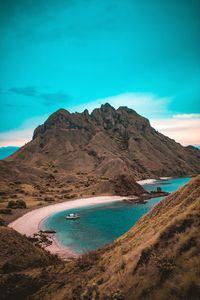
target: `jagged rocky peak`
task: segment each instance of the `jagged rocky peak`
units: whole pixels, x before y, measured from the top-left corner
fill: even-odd
[[[51,114],[45,123],[49,123],[49,124],[53,122],[59,122],[64,119],[66,120],[70,117],[71,113],[68,111],[64,109],[60,109],[55,112],[56,113]]]
[[[114,127],[117,121],[117,112],[114,107],[112,107],[109,103],[105,103],[107,104],[101,105],[101,107],[93,110],[91,114],[91,118],[95,121],[97,125],[105,129],[110,129]]]
[[[116,112],[115,108],[110,105],[109,103],[104,103],[106,104],[102,104],[100,108],[96,108],[92,111],[91,116],[94,117],[99,115],[103,116],[104,115],[108,115],[112,114],[110,115],[116,114]]]
[[[9,160],[14,160],[27,163],[33,166],[41,165],[41,161],[51,160],[56,162],[60,169],[67,172],[76,173],[77,169],[82,172],[87,167],[88,172],[104,176],[117,175],[123,172],[134,175],[137,179],[158,176],[178,176],[188,174],[199,173],[200,150],[190,147],[184,147],[153,129],[147,119],[138,114],[133,109],[123,106],[116,109],[107,103],[98,108],[93,110],[91,114],[86,110],[81,113],[71,113],[64,109],[60,109],[51,115],[44,124],[37,127],[34,132],[33,139],[35,139],[25,146],[14,156]],[[48,150],[48,157],[46,154]]]
[[[116,111],[114,107],[113,107],[108,103],[104,103],[106,104],[102,104],[100,108],[101,111],[108,113],[110,112],[111,113]]]
[[[122,111],[120,112],[125,112],[136,116],[140,116],[139,115],[136,111],[132,109],[127,107],[128,106],[120,106],[117,110],[118,112]]]
[[[124,125],[127,129],[128,126],[130,130],[136,129],[142,132],[152,129],[150,123],[148,119],[138,114],[136,111],[125,106],[120,106],[116,111],[118,115],[119,123]]]
[[[49,117],[44,123],[44,124],[38,126],[34,131],[33,135],[33,139],[35,139],[38,135],[42,135],[45,131],[53,127],[59,127],[66,128],[66,126],[71,126],[69,125],[73,123],[73,118],[71,113],[68,111],[64,109],[60,109],[58,110],[49,116]]]
[[[94,128],[99,127],[99,129],[112,130],[126,128],[129,126],[132,126],[140,130],[140,129],[144,130],[150,127],[149,120],[139,115],[136,111],[125,106],[122,106],[117,109],[113,108],[109,103],[105,103],[99,108],[94,109],[90,115],[87,109],[80,113],[71,113],[64,109],[59,109],[48,118],[43,125],[38,126],[35,130],[33,136],[34,140],[38,135],[42,135],[47,130],[51,128],[77,129],[90,127],[90,129]]]
[[[86,109],[83,111],[83,115],[88,118],[89,117],[89,113],[88,109]]]
[[[143,117],[136,112],[136,111],[125,106],[122,106],[117,109],[113,107],[108,103],[107,103],[98,108],[93,110],[91,114],[91,118],[96,122],[97,126],[99,126],[107,130],[116,130],[120,129],[120,130],[131,126],[135,128],[141,130],[139,129],[145,130],[145,128],[149,128],[150,126],[149,120]]]

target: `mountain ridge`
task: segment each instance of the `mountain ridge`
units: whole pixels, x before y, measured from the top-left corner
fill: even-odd
[[[60,109],[51,115],[43,124],[38,126],[34,131],[32,140],[19,151],[12,156],[6,159],[6,161],[13,161],[18,160],[24,163],[28,163],[38,167],[42,167],[41,158],[44,160],[55,162],[59,168],[72,173],[84,171],[87,166],[86,172],[92,173],[97,173],[101,175],[109,175],[109,169],[114,163],[116,171],[115,175],[122,172],[131,174],[137,179],[142,179],[151,177],[168,176],[178,176],[191,174],[200,172],[200,150],[189,147],[184,147],[177,143],[173,140],[163,135],[151,127],[149,120],[139,115],[133,110],[126,107],[113,108],[110,104],[107,103],[99,108],[95,109],[89,114],[87,110],[82,113],[71,113],[64,109]],[[62,162],[58,160],[60,155],[62,156]],[[34,160],[29,154],[34,154]],[[36,157],[37,154],[42,157]],[[23,156],[27,155],[27,159]]]
[[[124,106],[116,109],[107,103],[99,108],[94,109],[90,114],[87,110],[81,113],[71,113],[67,110],[61,109],[54,113],[41,125],[36,128],[33,134],[33,139],[8,158],[0,162],[0,190],[3,196],[0,207],[5,208],[10,198],[23,198],[29,207],[54,202],[94,195],[125,195],[138,196],[138,192],[143,195],[144,191],[135,181],[143,179],[165,177],[180,177],[200,173],[200,151],[192,147],[184,147],[168,137],[166,137],[151,127],[149,120],[141,116],[135,111]]]

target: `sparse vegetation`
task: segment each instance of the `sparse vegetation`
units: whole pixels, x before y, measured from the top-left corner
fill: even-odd
[[[12,214],[12,210],[9,208],[4,208],[0,209],[0,214],[3,214],[8,215]]]
[[[193,180],[191,184],[168,197],[154,208],[149,214],[145,216],[128,232],[109,246],[94,252],[81,256],[75,261],[60,264],[60,260],[39,248],[41,244],[51,245],[47,236],[41,237],[35,236],[30,240],[1,225],[0,232],[0,293],[3,299],[16,297],[20,299],[67,299],[130,300],[135,300],[144,299],[163,300],[198,299],[200,294],[199,281],[199,269],[200,263],[199,259],[200,243],[199,229],[200,193],[200,177]],[[16,194],[13,188],[5,193],[9,200],[8,208],[4,208],[7,204],[7,199],[2,202],[0,213],[4,211],[11,213],[17,201],[10,197],[14,192],[17,197],[22,198],[22,193],[27,204],[39,205],[46,202],[45,197],[51,201],[63,198],[68,199],[74,198],[85,191],[90,190],[90,194],[94,193],[93,183],[107,184],[107,168],[104,176],[90,178],[87,173],[75,174],[75,179],[69,176],[60,180],[60,173],[56,174],[55,180],[49,178],[47,173],[44,177],[37,176],[41,182],[33,187],[26,187],[20,182]],[[128,174],[129,180],[124,182],[123,176],[115,185],[117,192],[122,191],[121,186],[125,186],[125,192],[129,187],[133,188],[133,182]],[[10,216],[3,215],[3,223]],[[90,185],[87,190],[84,181]],[[80,183],[80,188],[73,188]],[[139,170],[141,165],[137,164]]]
[[[83,270],[90,268],[93,264],[94,265],[98,258],[98,253],[96,251],[92,251],[90,252],[89,252],[83,255],[77,259],[77,263],[78,269],[79,267],[82,271]]]
[[[28,206],[26,206],[26,202],[24,200],[20,199],[21,200],[15,200],[17,201],[11,200],[9,201],[7,207],[8,208],[15,209],[22,208],[20,209],[24,209]]]

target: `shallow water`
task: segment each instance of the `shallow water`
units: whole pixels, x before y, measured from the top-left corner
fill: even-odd
[[[60,243],[72,249],[78,253],[82,253],[99,248],[111,242],[126,232],[146,213],[156,204],[160,202],[163,197],[149,199],[146,204],[129,204],[122,202],[116,202],[105,204],[106,203],[93,206],[82,207],[78,209],[62,211],[53,215],[44,222],[43,227],[46,229],[51,229],[57,232],[56,237]],[[159,185],[163,191],[172,192],[177,190],[181,186],[188,182],[192,178],[178,178],[159,180],[152,184],[144,185],[144,188],[148,191],[155,190]],[[67,221],[65,218],[66,214],[71,213],[71,212],[76,213],[82,217],[78,220],[74,221]]]

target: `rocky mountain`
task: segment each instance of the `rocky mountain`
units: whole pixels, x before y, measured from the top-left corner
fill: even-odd
[[[200,173],[200,150],[191,146],[184,147],[152,128],[148,120],[127,107],[114,108],[107,103],[89,114],[87,110],[82,113],[71,113],[63,109],[58,110],[49,117],[44,124],[37,127],[34,132],[32,140],[8,158],[0,161],[0,191],[1,195],[0,208],[5,208],[10,198],[25,200],[28,207],[45,204],[51,202],[64,200],[91,195],[106,195],[110,194],[133,195],[143,194],[144,190],[135,181],[139,179],[156,178],[163,176],[181,176]]]
[[[140,195],[146,192],[135,181],[139,179],[154,178],[161,176],[179,176],[200,173],[200,151],[192,146],[184,147],[152,128],[148,120],[127,107],[114,108],[107,103],[89,114],[87,110],[82,113],[71,113],[63,109],[58,110],[49,117],[44,124],[37,127],[34,132],[32,140],[8,158],[0,161],[0,208],[4,209],[10,199],[19,200],[23,199],[29,207],[46,204],[53,202],[91,195],[106,195],[110,194],[125,195]],[[12,220],[12,216],[7,215],[5,219]]]
[[[200,172],[200,151],[193,147],[184,147],[152,128],[148,120],[138,114],[133,110],[126,107],[120,107],[116,110],[108,104],[104,104],[98,109],[93,110],[90,115],[86,109],[83,113],[70,113],[62,108],[50,116],[44,124],[37,127],[34,132],[32,141],[23,147],[13,155],[5,160],[10,162],[23,164],[45,170],[50,167],[54,168],[54,172],[76,175],[81,172],[95,176],[103,176],[112,177],[123,173],[133,175],[135,179],[163,176],[181,176]]]
[[[199,268],[200,264],[200,175],[176,192],[167,197],[153,208],[148,214],[143,217],[131,229],[112,244],[103,248],[85,255],[77,260],[66,263],[56,262],[55,258],[51,258],[41,249],[36,248],[24,237],[12,230],[4,228],[0,229],[1,242],[0,247],[0,290],[2,299],[54,299],[61,300],[68,299],[80,300],[84,299],[105,300],[145,300],[149,299],[160,300],[166,300],[170,299],[177,300],[183,299],[198,300],[200,296]]]

